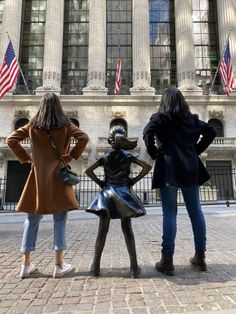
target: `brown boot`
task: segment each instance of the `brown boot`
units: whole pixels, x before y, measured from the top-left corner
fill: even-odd
[[[205,261],[205,252],[203,251],[196,251],[196,252],[194,256],[195,257],[190,258],[190,263],[196,268],[200,271],[207,271],[207,265]]]
[[[169,276],[173,276],[174,274],[173,256],[171,255],[166,255],[162,254],[162,256],[160,262],[157,262],[155,266],[156,270],[165,274]]]

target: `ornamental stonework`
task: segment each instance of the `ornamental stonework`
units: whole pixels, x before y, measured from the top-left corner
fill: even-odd
[[[16,110],[15,113],[15,118],[29,118],[30,114],[30,112],[25,110]]]
[[[213,111],[208,111],[208,114],[210,118],[218,118],[222,119],[224,118],[224,114],[223,110],[211,110]]]
[[[112,120],[114,118],[126,118],[127,116],[127,115],[125,111],[113,111],[111,112],[111,116]]]
[[[65,115],[70,118],[78,118],[78,111],[65,111]]]

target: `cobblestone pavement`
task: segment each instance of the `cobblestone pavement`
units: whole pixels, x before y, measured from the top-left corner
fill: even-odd
[[[173,277],[168,277],[155,271],[154,266],[160,256],[161,244],[161,216],[160,209],[150,209],[145,217],[133,219],[133,227],[135,233],[138,257],[142,272],[139,279],[129,279],[129,260],[120,226],[119,220],[112,221],[103,255],[101,267],[101,276],[97,278],[90,278],[89,270],[92,260],[98,223],[97,217],[80,211],[70,213],[68,224],[68,249],[65,255],[65,260],[75,266],[75,275],[60,279],[53,279],[54,256],[52,249],[52,225],[51,218],[46,218],[41,222],[36,251],[32,256],[33,263],[39,268],[40,273],[34,277],[23,280],[19,280],[19,272],[21,261],[19,246],[21,240],[24,217],[22,214],[0,214],[0,313],[53,313],[116,314],[197,313],[236,313],[236,206],[227,207],[221,206],[216,208],[212,207],[204,207],[206,214],[208,245],[207,257],[208,269],[206,273],[198,272],[189,265],[189,259],[193,253],[193,239],[189,220],[185,211],[181,209],[178,218],[178,230],[174,260],[177,274]]]

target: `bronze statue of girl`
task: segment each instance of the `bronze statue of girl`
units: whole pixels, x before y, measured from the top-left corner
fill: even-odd
[[[96,214],[100,217],[100,222],[95,247],[95,253],[93,262],[91,268],[91,274],[98,277],[100,273],[100,261],[109,227],[110,219],[121,219],[121,225],[130,258],[130,277],[137,278],[140,273],[140,269],[137,260],[134,236],[131,223],[131,218],[141,216],[146,214],[145,208],[138,197],[133,193],[132,186],[147,174],[150,170],[151,166],[136,157],[128,151],[134,149],[137,145],[137,141],[132,141],[127,139],[125,129],[121,126],[113,126],[109,133],[108,143],[111,145],[112,149],[109,153],[104,155],[89,166],[85,173],[96,183],[102,188],[90,205],[86,211]],[[129,178],[131,162],[143,167],[141,171],[135,178]],[[101,181],[93,171],[100,166],[104,168],[105,180]]]

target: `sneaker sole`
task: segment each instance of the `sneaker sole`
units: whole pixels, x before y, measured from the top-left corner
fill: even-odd
[[[39,273],[39,272],[38,268],[36,268],[28,274],[20,276],[20,279],[24,279],[28,278],[32,275],[38,273]]]
[[[62,273],[62,274],[53,275],[53,278],[59,278],[64,276],[74,271],[74,268],[73,267],[67,271]]]

